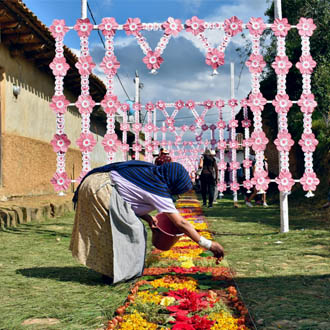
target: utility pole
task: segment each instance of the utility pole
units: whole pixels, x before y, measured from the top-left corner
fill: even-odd
[[[81,18],[83,19],[87,18],[87,0],[81,0]]]
[[[284,192],[280,192],[280,209],[281,229],[280,228],[281,233],[284,233],[289,232],[289,219],[288,198],[288,194]],[[282,11],[281,0],[274,0],[274,18],[277,19],[282,19]],[[280,153],[278,153],[279,157],[279,174],[281,170]],[[278,118],[278,128],[279,126],[279,116]],[[279,86],[279,81],[278,84]]]

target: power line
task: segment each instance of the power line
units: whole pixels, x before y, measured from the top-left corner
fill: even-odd
[[[116,76],[120,84],[128,99],[131,100],[131,99],[128,94],[119,76],[117,72],[116,71]],[[93,21],[96,26],[97,24],[91,9],[87,1],[87,7]],[[105,44],[99,29],[97,30],[98,34],[98,35],[103,45],[104,49],[106,49]]]

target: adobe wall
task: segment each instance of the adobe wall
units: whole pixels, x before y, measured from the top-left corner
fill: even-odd
[[[50,143],[56,130],[56,116],[49,106],[52,97],[54,93],[54,78],[41,71],[30,62],[20,57],[11,57],[9,51],[4,45],[0,44],[1,71],[0,76],[1,148],[1,165],[0,196],[29,195],[53,193],[53,187],[49,182],[56,170],[56,156]],[[81,154],[75,142],[81,133],[81,116],[75,107],[70,107],[65,115],[65,131],[71,142],[70,149],[67,155],[67,174],[73,178],[78,178],[81,168]],[[93,134],[98,143],[91,154],[92,168],[107,163],[107,158],[101,143],[103,138],[101,135]],[[16,97],[13,93],[13,85],[20,86],[20,94]],[[77,97],[65,91],[66,96],[71,102],[75,102]],[[116,161],[123,160],[122,152],[117,152]],[[93,131],[98,124],[93,122],[91,126]],[[94,131],[103,132],[104,128],[100,127]]]

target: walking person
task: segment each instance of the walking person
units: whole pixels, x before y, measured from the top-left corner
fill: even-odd
[[[206,206],[207,196],[208,198],[208,207],[211,208],[213,207],[214,196],[215,186],[218,179],[218,168],[216,162],[209,149],[205,149],[205,151],[200,159],[199,168],[202,169],[200,177],[201,187],[201,191],[203,202],[203,206]]]
[[[107,165],[92,170],[85,176],[75,192],[73,200],[76,210],[70,246],[73,255],[79,262],[103,275],[106,281],[115,283],[123,280],[127,280],[141,275],[143,271],[146,251],[146,232],[141,219],[145,220],[154,232],[157,228],[157,218],[148,214],[154,210],[166,214],[169,219],[177,228],[201,246],[207,248],[218,258],[222,258],[224,253],[222,246],[218,243],[207,239],[200,235],[189,222],[182,217],[176,208],[171,196],[177,194],[182,194],[192,189],[192,184],[188,173],[180,163],[168,163],[158,166],[148,162],[138,161],[127,161]]]
[[[169,155],[169,151],[167,149],[161,148],[160,151],[159,155],[155,160],[155,165],[161,165],[163,164],[172,162],[172,158]]]

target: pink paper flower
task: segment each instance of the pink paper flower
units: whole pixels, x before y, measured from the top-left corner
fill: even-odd
[[[151,102],[149,102],[145,104],[145,109],[148,111],[153,111],[155,108],[154,104]]]
[[[291,191],[292,186],[296,183],[295,182],[292,177],[291,173],[287,169],[283,169],[277,178],[275,178],[275,181],[278,185],[278,189],[283,192],[283,191],[287,192]]]
[[[243,167],[246,168],[250,168],[252,165],[252,161],[248,159],[244,159],[246,160],[243,160]]]
[[[129,131],[130,129],[130,124],[128,123],[121,123],[120,126],[120,130],[123,131]]]
[[[248,100],[248,104],[252,112],[258,111],[262,111],[264,109],[264,105],[268,102],[267,101],[263,96],[261,93],[257,93],[253,94],[251,93]]]
[[[132,125],[132,129],[135,133],[139,133],[142,129],[142,124],[140,123],[133,123]]]
[[[220,66],[224,65],[224,53],[215,48],[212,49],[212,50],[207,53],[205,63],[206,61],[206,64],[211,66],[213,69],[217,69]]]
[[[80,110],[78,111],[82,114],[89,114],[92,112],[93,108],[95,105],[95,103],[90,95],[81,95],[78,97],[78,101],[75,104],[75,106]]]
[[[274,32],[275,36],[280,37],[285,37],[290,29],[291,27],[289,23],[288,25],[288,21],[287,18],[279,19],[277,17],[271,27],[271,28]]]
[[[109,75],[113,75],[112,76],[116,74],[118,69],[120,66],[120,64],[116,57],[117,56],[111,55],[113,56],[105,56],[102,61],[100,65],[101,69],[103,70],[105,74]]]
[[[279,132],[277,137],[274,141],[274,143],[279,151],[282,151],[289,152],[291,148],[294,144],[294,142],[291,138],[291,136],[289,132],[285,130],[281,132]]]
[[[219,169],[222,170],[226,170],[227,168],[227,163],[224,161],[220,161],[218,165]]]
[[[248,61],[245,62],[245,63],[248,67],[250,72],[253,73],[262,73],[263,69],[266,65],[262,55],[259,55],[251,54]]]
[[[263,170],[259,170],[261,171],[255,171],[255,175],[254,176],[251,180],[251,183],[255,186],[258,191],[260,190],[265,191],[269,188],[268,187],[270,180],[267,176],[267,172]]]
[[[238,120],[233,119],[228,122],[228,127],[231,128],[237,128],[238,126]]]
[[[251,125],[251,120],[247,119],[243,119],[241,123],[243,128],[249,128]]]
[[[64,77],[69,69],[70,67],[66,62],[65,58],[63,57],[57,58],[59,57],[55,57],[48,67],[50,67],[52,71],[54,76],[60,76]]]
[[[170,126],[174,126],[175,120],[173,118],[169,117],[167,119],[166,117],[165,123],[166,125],[170,127]]]
[[[133,109],[136,111],[140,111],[141,109],[141,104],[139,103],[134,103],[133,105]]]
[[[60,20],[56,19],[55,19],[49,29],[50,30],[52,35],[55,39],[59,37],[63,38],[65,35],[69,30],[69,29],[65,24],[65,20],[61,19]]]
[[[74,29],[78,33],[79,37],[88,37],[93,29],[93,26],[88,18],[84,18],[86,19],[77,19]]]
[[[245,98],[241,100],[240,105],[243,107],[247,107],[248,105],[248,100]]]
[[[257,18],[251,17],[249,23],[248,21],[247,27],[252,35],[257,36],[263,35],[262,34],[266,27],[266,25],[261,17]]]
[[[229,19],[226,19],[224,22],[224,29],[227,35],[234,36],[240,32],[242,32],[242,26],[243,22],[235,16],[234,16]]]
[[[129,144],[121,144],[120,147],[123,152],[128,152],[130,147]]]
[[[158,109],[163,110],[166,108],[166,105],[164,101],[160,100],[157,102],[156,101],[156,106]]]
[[[191,33],[196,36],[197,35],[201,33],[205,30],[204,23],[204,21],[199,19],[195,16],[193,16],[193,17],[185,22],[185,27],[186,31]]]
[[[141,152],[142,150],[142,145],[137,143],[134,143],[132,148],[133,150],[133,151],[137,152]]]
[[[137,36],[139,35],[139,31],[142,29],[142,25],[140,19],[138,18],[128,18],[126,22],[123,26],[123,28],[125,31],[127,35],[132,35]]]
[[[237,182],[234,182],[230,183],[230,189],[233,191],[238,191],[240,188],[239,184]]]
[[[185,105],[184,101],[180,100],[176,101],[174,105],[176,109],[181,110]]]
[[[316,187],[320,182],[315,173],[313,172],[309,173],[304,173],[303,177],[300,180],[300,182],[303,186],[303,190],[306,191],[313,191],[317,188]]]
[[[287,56],[276,56],[275,58],[275,62],[272,63],[272,67],[273,67],[277,75],[284,75],[288,74],[289,70],[292,66],[292,64],[289,60]]]
[[[56,172],[51,180],[52,185],[53,184],[55,191],[64,191],[68,189],[70,182],[71,184],[71,178],[70,180],[66,173],[67,172],[60,173]]]
[[[120,105],[120,109],[124,112],[128,112],[130,109],[130,108],[129,104],[125,103],[123,103]]]
[[[314,95],[312,94],[302,94],[300,98],[297,103],[300,107],[302,112],[307,114],[311,114],[314,110],[314,109],[317,105],[316,100],[315,102]]]
[[[152,123],[149,123],[144,126],[144,130],[146,133],[150,133],[153,132],[154,127]]]
[[[243,147],[246,147],[244,148],[249,147],[251,147],[253,145],[253,141],[250,137],[250,139],[247,139],[243,140]]]
[[[151,144],[146,144],[145,147],[145,151],[151,153],[153,150],[153,145]]]
[[[232,161],[231,163],[230,161],[230,169],[233,170],[238,170],[240,167],[240,163],[236,161]]]
[[[225,150],[227,146],[227,144],[225,140],[220,140],[217,145],[219,150]]]
[[[266,145],[269,141],[264,132],[262,131],[258,132],[253,132],[251,136],[252,146],[254,151],[258,152],[260,151],[264,151],[266,147]]]
[[[238,149],[239,146],[237,141],[235,140],[230,140],[229,143],[229,148],[232,149]]]
[[[190,131],[193,132],[196,130],[196,126],[194,125],[190,125],[189,128]]]
[[[303,152],[314,152],[318,144],[318,140],[316,139],[314,134],[312,133],[309,134],[303,133],[298,143],[302,148]]]
[[[209,100],[207,100],[203,102],[203,106],[208,109],[211,109],[213,106],[213,101]]]
[[[203,124],[201,127],[203,131],[209,130],[207,129],[209,128],[208,125],[204,124]]]
[[[195,120],[196,125],[200,127],[201,126],[205,123],[205,120],[203,118],[199,117],[196,119]]]
[[[106,152],[116,152],[121,143],[120,140],[118,140],[117,134],[113,133],[111,134],[105,134],[103,139],[102,142],[103,147]]]
[[[94,138],[92,133],[81,133],[80,137],[77,139],[76,143],[79,147],[79,149],[83,152],[91,152],[94,148],[97,142]]]
[[[299,20],[299,23],[297,24],[298,32],[300,36],[305,36],[309,37],[312,36],[313,32],[316,28],[316,26],[314,23],[312,18],[305,18],[301,17]]]
[[[288,113],[288,112],[292,105],[292,103],[289,99],[289,96],[286,94],[282,95],[278,94],[275,97],[275,99],[272,103],[277,113],[284,113],[284,114]]]
[[[252,184],[251,180],[244,180],[243,185],[245,189],[249,190],[253,188],[253,184]]]
[[[165,34],[177,36],[178,34],[182,29],[182,27],[181,20],[177,19],[172,18],[174,17],[169,17],[167,21],[166,22],[162,24],[162,28],[165,30]]]
[[[195,108],[195,102],[192,100],[188,100],[186,103],[186,107],[191,110]]]
[[[51,143],[53,147],[54,152],[61,152],[65,153],[67,151],[70,144],[71,143],[66,134],[55,134],[52,140],[51,139]]]
[[[50,106],[55,113],[62,114],[66,113],[67,109],[67,108],[70,103],[65,97],[64,95],[59,95],[61,96],[54,95],[52,98],[52,103],[51,101]]]
[[[104,36],[114,36],[119,25],[118,24],[115,19],[116,18],[111,17],[109,18],[103,18],[101,24],[99,24],[99,28],[102,32]]]
[[[176,127],[173,125],[174,126],[170,126],[169,125],[168,130],[173,133],[174,132],[176,131]]]
[[[112,115],[116,113],[118,106],[119,108],[119,103],[117,99],[117,96],[106,94],[104,98],[101,103],[101,105],[105,112]]]
[[[166,126],[162,126],[160,130],[162,133],[166,133],[167,131],[167,127]]]
[[[312,74],[314,67],[315,69],[316,63],[310,55],[306,55],[308,56],[301,56],[299,60],[300,61],[296,63],[296,66],[302,74]]]
[[[217,184],[217,187],[220,192],[222,192],[226,191],[227,187],[226,183],[225,182],[221,182]]]
[[[152,52],[154,51],[148,51],[147,55],[143,58],[143,62],[146,64],[147,68],[151,70],[153,69],[155,70],[160,68],[161,62],[162,64],[164,60],[163,59],[160,55],[160,52],[158,51]]]
[[[238,101],[235,99],[229,99],[228,102],[228,106],[232,108],[236,107],[238,105]]]
[[[220,99],[216,101],[215,104],[218,109],[222,109],[224,107],[225,103],[223,100]]]
[[[82,75],[89,75],[91,74],[94,67],[95,67],[95,63],[93,61],[91,56],[81,56],[83,57],[79,57],[79,59],[75,66],[79,71],[79,74]]]

